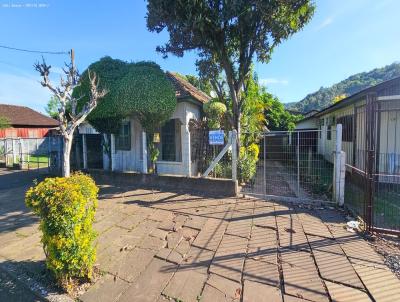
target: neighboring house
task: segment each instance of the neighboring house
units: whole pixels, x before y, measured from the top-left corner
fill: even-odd
[[[4,104],[0,104],[0,116],[4,117],[10,122],[10,127],[5,129],[0,129],[0,138],[41,138],[47,136],[50,132],[58,127],[58,121],[42,114],[29,108],[24,106],[20,106]]]
[[[342,150],[346,152],[346,164],[361,170],[365,170],[365,166],[367,150],[374,150],[375,154],[375,165],[377,173],[392,174],[400,174],[400,77],[398,77],[363,90],[336,103],[321,111],[307,117],[300,121],[296,125],[296,129],[300,130],[305,129],[319,129],[318,142],[318,153],[324,155],[327,160],[332,161],[332,153],[335,149],[335,141],[336,125],[340,123],[343,127],[342,136]]]
[[[312,110],[304,114],[304,118],[296,123],[296,129],[303,130],[317,129],[318,127],[317,120],[314,116],[320,111],[317,110]]]
[[[196,164],[191,162],[189,122],[191,119],[200,120],[202,116],[202,110],[203,104],[209,101],[210,97],[174,73],[166,72],[168,79],[172,82],[176,92],[177,104],[175,110],[170,119],[162,127],[157,137],[159,140],[158,146],[160,153],[157,163],[157,172],[161,174],[185,175],[188,176],[195,175],[197,172]],[[119,135],[111,135],[111,143],[112,171],[120,171],[147,172],[147,167],[142,158],[147,154],[145,135],[138,119],[133,115],[123,122]],[[94,134],[97,133],[90,125],[86,124],[79,127],[79,133],[88,136],[83,140],[86,142],[88,138],[94,140]],[[92,168],[87,162],[88,156],[83,154],[83,167]],[[108,167],[108,156],[103,155],[103,167]],[[81,148],[89,154],[88,146]]]

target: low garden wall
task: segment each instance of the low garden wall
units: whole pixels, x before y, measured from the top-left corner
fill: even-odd
[[[188,193],[207,196],[228,197],[235,197],[238,193],[238,187],[236,181],[225,179],[199,178],[168,175],[159,175],[138,173],[122,172],[114,172],[90,169],[87,172],[93,177],[98,184],[109,184],[111,183],[118,186],[132,186],[145,189],[154,189],[168,191]]]

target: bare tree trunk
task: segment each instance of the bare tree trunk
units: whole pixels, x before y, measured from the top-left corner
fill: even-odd
[[[68,135],[63,137],[64,146],[63,153],[62,175],[64,177],[69,177],[70,175],[70,156],[73,138],[72,135]]]
[[[86,118],[97,105],[98,100],[106,95],[107,91],[103,89],[98,89],[99,82],[95,74],[88,71],[88,76],[90,83],[89,101],[83,107],[79,112],[77,112],[78,102],[83,96],[77,98],[72,95],[74,88],[80,85],[80,75],[76,69],[74,63],[74,53],[71,49],[71,64],[66,64],[66,69],[63,69],[66,76],[65,80],[62,76],[60,82],[60,87],[53,86],[49,78],[50,70],[51,66],[46,64],[44,57],[42,63],[35,63],[35,68],[40,74],[43,79],[40,84],[49,89],[59,101],[58,116],[60,131],[63,136],[63,141],[64,145],[63,154],[62,175],[65,177],[70,177],[70,156],[74,131],[80,124],[84,122]]]
[[[237,141],[236,143],[237,147],[237,151],[239,155],[241,144],[241,140],[240,142],[241,136],[241,123],[240,121],[241,117],[241,113],[239,112],[237,117],[237,121],[235,127],[236,125],[237,135]]]

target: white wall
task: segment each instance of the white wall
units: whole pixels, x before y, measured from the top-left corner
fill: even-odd
[[[125,171],[123,172],[132,171],[141,171],[142,167],[141,166],[141,152],[142,142],[141,138],[142,128],[138,120],[133,117],[129,118],[131,129],[131,150],[116,150],[114,147],[114,153],[112,154],[114,171]]]
[[[357,121],[356,128],[352,130],[356,132],[356,144],[358,152],[361,156],[364,151],[365,135],[365,110],[364,108],[365,100],[361,100],[352,105],[347,106],[326,114],[324,114],[318,117],[320,119],[324,119],[324,124],[321,128],[321,134],[318,140],[318,149],[320,154],[324,155],[325,159],[333,163],[332,151],[335,151],[336,139],[336,127],[337,119],[341,117],[354,114],[355,107],[359,108],[356,119]],[[346,164],[353,165],[353,152],[354,142],[352,141],[342,141],[342,149],[346,154]],[[333,117],[335,117],[336,121],[331,127],[332,134],[331,135],[331,140],[327,140],[328,120]],[[359,168],[362,168],[364,164],[364,159],[360,156],[356,156],[356,161],[354,165]]]
[[[302,129],[317,129],[318,127],[318,118],[311,118],[297,122],[296,125],[295,129],[301,130]]]
[[[182,158],[180,162],[157,160],[157,170],[159,174],[185,175],[188,176],[193,175],[198,172],[193,170],[193,166],[191,162],[189,124],[190,119],[200,119],[201,107],[188,102],[179,102],[171,118],[172,119],[178,119],[182,122],[181,131],[181,142]],[[142,149],[141,151],[142,145],[141,134],[143,130],[139,122],[136,118],[132,117],[129,119],[131,122],[131,150],[127,151],[115,150],[113,157],[113,165],[115,171],[127,171],[142,172]]]
[[[157,170],[159,174],[163,174],[182,175],[191,176],[197,174],[196,166],[191,163],[190,137],[189,128],[189,120],[194,119],[199,120],[201,111],[200,107],[191,103],[185,102],[179,102],[176,108],[174,113],[171,118],[175,118],[179,119],[182,123],[181,130],[181,140],[182,160],[181,162],[161,161],[157,161]]]

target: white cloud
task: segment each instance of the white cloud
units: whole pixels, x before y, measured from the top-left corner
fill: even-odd
[[[264,79],[259,79],[259,83],[262,85],[277,84],[283,85],[287,85],[289,84],[288,80],[283,79],[271,78],[262,78]]]
[[[18,75],[6,73],[0,73],[0,103],[7,104],[20,105],[27,106],[37,111],[44,112],[44,108],[51,96],[50,92],[45,88],[41,86],[39,82],[40,78],[22,75]]]
[[[320,30],[328,26],[333,23],[334,19],[332,16],[330,16],[326,18],[317,26],[316,30]]]

